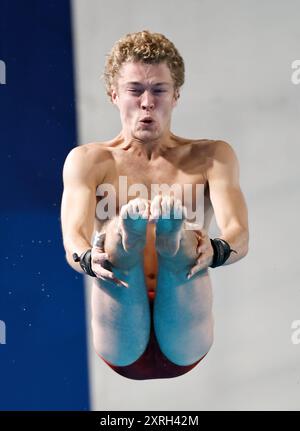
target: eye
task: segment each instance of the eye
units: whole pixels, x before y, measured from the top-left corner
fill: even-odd
[[[137,89],[128,89],[128,92],[130,92],[134,94],[140,94],[145,90]],[[164,93],[167,91],[165,90],[159,89],[156,89],[152,90],[153,94],[159,94]]]

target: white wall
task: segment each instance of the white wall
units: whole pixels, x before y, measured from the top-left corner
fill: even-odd
[[[127,33],[147,29],[165,34],[177,47],[184,58],[186,66],[186,82],[182,91],[179,105],[174,114],[172,131],[181,136],[195,138],[222,138],[233,146],[239,159],[241,185],[249,208],[250,236],[250,251],[247,257],[236,264],[210,271],[214,288],[215,343],[208,356],[191,372],[178,378],[166,380],[135,381],[119,376],[97,358],[90,341],[90,376],[93,410],[248,410],[280,409],[296,410],[300,409],[300,346],[291,343],[291,322],[300,318],[299,257],[299,233],[297,223],[300,207],[299,189],[300,131],[300,87],[291,83],[291,62],[300,57],[300,1],[248,0],[173,1],[113,0],[105,2],[101,0],[72,0],[77,84],[77,98],[79,143],[110,139],[120,132],[119,112],[108,102],[100,76],[103,71],[105,57],[116,40]],[[218,232],[214,221],[211,231],[212,236]],[[87,286],[87,308],[89,312],[89,290]]]

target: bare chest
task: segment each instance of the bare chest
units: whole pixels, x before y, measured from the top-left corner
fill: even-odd
[[[206,182],[203,173],[187,169],[179,163],[175,163],[169,160],[161,159],[151,163],[147,163],[143,160],[136,158],[122,159],[122,163],[117,163],[111,171],[107,175],[104,183],[98,186],[97,191],[97,219],[104,221],[110,219],[115,215],[119,214],[120,208],[131,200],[140,197],[151,201],[159,194],[173,196],[181,201],[186,208],[189,222],[203,224],[205,212],[205,188]]]

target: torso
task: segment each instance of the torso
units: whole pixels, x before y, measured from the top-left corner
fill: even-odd
[[[184,191],[184,196],[177,195],[190,210],[195,210],[196,198],[196,189],[198,196],[198,202],[201,202],[202,217],[201,226],[208,230],[213,214],[213,210],[209,195],[209,190],[206,173],[211,161],[211,150],[213,141],[207,140],[188,140],[176,137],[178,145],[167,149],[165,153],[154,160],[148,160],[139,151],[124,147],[114,140],[109,142],[86,144],[88,149],[95,152],[95,158],[103,159],[103,150],[106,154],[104,163],[105,169],[105,178],[97,182],[98,186],[103,183],[112,185],[116,191],[116,214],[119,214],[120,207],[125,203],[139,196],[136,190],[131,189],[132,197],[127,192],[132,184],[141,184],[147,194],[146,199],[152,199],[154,190],[152,184],[180,185],[178,191]],[[157,259],[155,247],[155,233],[153,225],[148,225],[146,246],[144,250],[144,261],[145,277],[148,290],[155,290],[157,271]],[[95,223],[95,230],[103,231],[107,222],[99,220],[96,208]],[[188,194],[184,188],[188,183],[192,186],[187,186],[191,192],[192,200],[188,198]],[[98,188],[97,195],[97,204],[101,201]],[[122,183],[120,189],[120,177],[124,177]],[[187,221],[194,222],[198,220],[191,219]],[[119,195],[123,189],[123,197]],[[95,170],[98,163],[94,164]]]

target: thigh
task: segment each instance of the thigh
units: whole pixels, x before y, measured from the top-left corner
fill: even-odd
[[[107,285],[105,281],[94,280],[92,288],[91,301],[91,323],[94,347],[97,353],[106,360],[116,365],[127,365],[133,362],[141,356],[145,349],[149,339],[150,327],[150,313],[147,295],[143,285],[131,285],[131,290],[117,286]]]
[[[137,380],[159,379],[166,378],[174,378],[185,374],[190,371],[203,359],[205,355],[194,363],[186,366],[180,366],[170,361],[163,353],[160,348],[155,335],[153,324],[153,304],[155,293],[153,292],[148,292],[151,314],[151,327],[149,341],[145,350],[141,356],[134,362],[127,366],[117,366],[104,359],[100,354],[101,358],[109,367],[122,376],[130,379]]]

